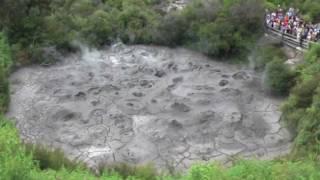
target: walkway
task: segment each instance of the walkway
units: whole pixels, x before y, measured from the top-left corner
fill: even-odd
[[[301,41],[297,39],[297,37],[287,33],[284,33],[279,30],[277,30],[273,28],[266,26],[266,32],[274,38],[280,39],[282,43],[290,47],[303,51],[309,48],[311,44],[315,44],[315,42],[309,41],[305,39],[300,42]]]

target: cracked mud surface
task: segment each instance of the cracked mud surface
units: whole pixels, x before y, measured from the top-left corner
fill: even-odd
[[[93,167],[102,162],[112,163],[117,162],[125,162],[133,164],[142,164],[151,162],[161,168],[168,168],[185,169],[193,163],[201,161],[219,160],[226,162],[227,157],[233,155],[239,155],[243,157],[255,157],[267,159],[287,153],[290,148],[290,135],[287,130],[279,125],[280,113],[278,109],[281,101],[265,95],[260,85],[261,77],[245,68],[225,64],[213,61],[197,53],[183,49],[172,49],[157,47],[116,45],[110,49],[71,55],[59,64],[47,68],[37,66],[20,69],[11,76],[11,95],[12,99],[8,116],[17,122],[17,126],[23,139],[33,143],[39,143],[62,149],[69,157],[84,161]]]

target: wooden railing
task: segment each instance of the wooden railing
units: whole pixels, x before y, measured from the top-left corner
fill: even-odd
[[[293,48],[300,49],[304,49],[304,50],[308,49],[311,45],[315,43],[316,42],[309,41],[304,39],[302,40],[297,39],[297,37],[287,33],[284,33],[279,30],[274,29],[266,26],[267,33],[281,40],[284,44]]]

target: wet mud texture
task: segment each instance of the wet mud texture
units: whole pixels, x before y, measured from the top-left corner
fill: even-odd
[[[226,163],[230,156],[237,155],[244,157],[253,157],[268,159],[287,153],[290,147],[290,135],[286,128],[281,127],[280,123],[279,100],[266,96],[260,86],[261,82],[260,76],[244,68],[217,62],[197,53],[183,49],[171,49],[159,47],[133,46],[126,46],[119,44],[109,49],[98,51],[86,51],[68,56],[59,64],[49,67],[32,66],[21,69],[13,74],[10,79],[12,99],[8,116],[15,120],[22,138],[26,141],[33,143],[39,143],[62,149],[69,157],[86,162],[89,166],[94,167],[101,163],[107,163],[124,162],[132,164],[143,164],[151,162],[162,169],[184,169],[190,167],[193,163],[203,161],[219,160]]]

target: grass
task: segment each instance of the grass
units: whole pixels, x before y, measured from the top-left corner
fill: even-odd
[[[33,160],[39,167],[42,170],[50,169],[55,170],[59,170],[65,168],[71,170],[73,170],[79,167],[85,167],[81,163],[73,161],[72,161],[66,157],[64,153],[59,149],[51,149],[42,145],[39,145],[25,144],[26,154],[32,156]]]
[[[112,166],[104,166],[101,169],[101,175],[97,176],[82,166],[70,166],[60,162],[65,160],[63,154],[58,151],[48,151],[41,147],[32,153],[29,153],[19,139],[18,132],[12,124],[1,117],[0,138],[0,179],[11,180],[71,180],[96,180],[100,179],[105,180],[240,180],[244,179],[255,180],[280,180],[320,179],[320,168],[319,161],[314,160],[314,156],[297,161],[292,161],[287,159],[283,159],[271,161],[253,160],[238,160],[235,164],[228,168],[222,166],[216,163],[198,164],[193,165],[185,174],[179,175],[172,175],[160,173],[152,166],[148,165],[140,167],[130,166],[126,164],[120,164]],[[41,164],[45,164],[45,167],[40,167]]]

